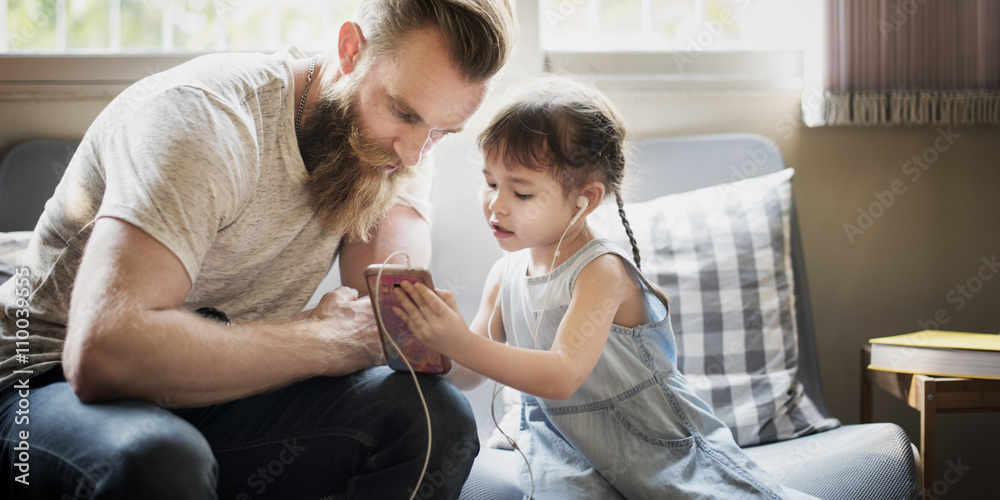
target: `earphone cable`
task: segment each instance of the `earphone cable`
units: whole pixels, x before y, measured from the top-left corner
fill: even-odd
[[[521,456],[528,470],[531,487],[527,500],[531,500],[533,495],[534,483],[533,472],[529,461],[515,440],[502,429],[496,417],[495,406],[496,399],[502,390],[506,386],[494,380],[494,386],[491,400],[490,413],[492,419],[495,427],[508,442]],[[510,254],[508,251],[505,256],[505,265],[504,270],[501,276],[501,284],[494,305],[487,323],[487,332],[490,339],[496,341],[493,335],[491,327],[501,301],[501,297],[505,286],[510,263]]]
[[[428,433],[427,442],[427,450],[423,466],[415,488],[409,498],[413,500],[419,490],[429,464],[431,452],[432,442],[431,420],[428,406],[414,369],[408,359],[397,344],[388,333],[382,320],[378,294],[380,289],[382,273],[384,268],[394,256],[401,254],[405,256],[407,261],[407,268],[412,270],[412,265],[410,260],[410,256],[404,251],[397,251],[392,253],[386,258],[378,272],[376,279],[376,296],[370,298],[374,306],[376,320],[380,334],[385,338],[404,361],[410,373],[415,385],[425,413]]]

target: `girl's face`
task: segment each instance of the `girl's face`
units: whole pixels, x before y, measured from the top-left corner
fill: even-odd
[[[569,222],[579,209],[565,194],[561,184],[547,172],[531,170],[518,164],[508,163],[494,155],[486,160],[483,172],[485,183],[481,195],[481,200],[485,218],[500,247],[508,252],[528,248],[539,248],[552,247],[553,251]]]

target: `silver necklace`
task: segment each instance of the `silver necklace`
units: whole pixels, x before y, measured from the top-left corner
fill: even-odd
[[[301,138],[301,132],[300,134],[302,115],[303,117],[304,108],[308,91],[310,87],[318,55],[312,58],[309,67],[307,77],[302,95],[300,99],[295,119],[294,127],[297,137]]]

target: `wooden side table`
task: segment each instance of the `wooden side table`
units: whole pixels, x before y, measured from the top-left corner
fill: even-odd
[[[872,422],[872,385],[878,386],[920,412],[920,463],[918,467],[919,482],[926,498],[931,498],[935,479],[935,419],[937,413],[952,413],[1000,411],[1000,380],[955,378],[891,372],[867,369],[870,362],[870,345],[863,345],[861,351],[861,423]]]

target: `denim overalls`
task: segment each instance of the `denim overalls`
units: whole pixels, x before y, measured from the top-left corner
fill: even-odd
[[[524,251],[511,254],[501,295],[504,330],[510,345],[549,350],[569,303],[574,281],[585,265],[604,253],[618,254],[642,282],[652,316],[659,321],[630,328],[613,325],[599,362],[581,388],[565,401],[555,401],[524,394],[518,445],[528,458],[533,476],[534,499],[782,498],[789,493],[746,456],[736,444],[728,427],[714,416],[709,407],[693,393],[684,376],[676,369],[676,347],[666,305],[650,291],[651,287],[626,254],[607,240],[595,239],[580,250],[548,275],[527,277],[528,252]],[[545,301],[546,285],[549,289],[548,305],[534,341],[538,313]],[[521,473],[521,481],[526,497],[533,485],[526,466]],[[608,282],[607,287],[624,285]]]

